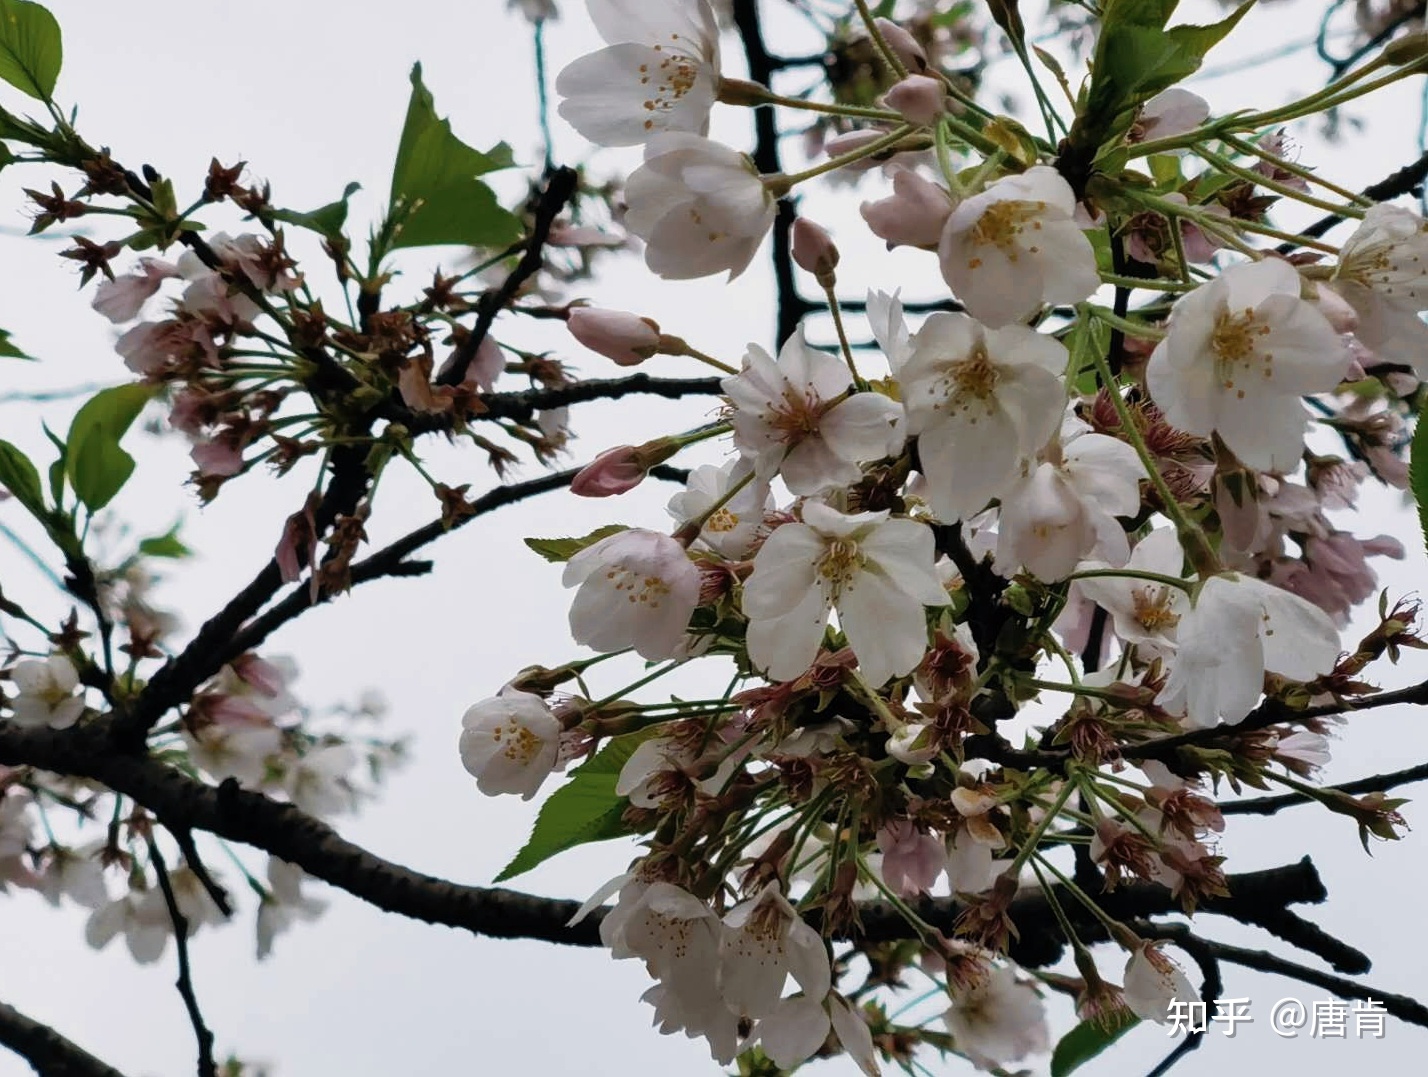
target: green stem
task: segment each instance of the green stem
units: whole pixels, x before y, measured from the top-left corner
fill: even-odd
[[[1197,155],[1218,168],[1248,182],[1304,204],[1337,215],[1362,219],[1364,211],[1355,205],[1346,206],[1320,199],[1241,166],[1202,145],[1197,145],[1192,149]]]
[[[1195,581],[1183,578],[1140,570],[1108,568],[1089,570],[1074,573],[1067,578],[1068,582],[1081,579],[1114,578],[1139,579],[1160,584],[1178,589],[1188,593],[1194,593]]]
[[[879,153],[894,146],[916,130],[916,125],[904,124],[885,136],[866,145],[837,156],[801,172],[786,174],[776,174],[763,177],[765,186],[777,196],[781,197],[798,184],[825,174]]]

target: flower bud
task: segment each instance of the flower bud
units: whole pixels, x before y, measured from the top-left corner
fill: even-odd
[[[1428,32],[1419,31],[1401,36],[1388,44],[1383,51],[1382,56],[1387,63],[1397,66],[1405,66],[1428,58]]]
[[[669,459],[683,447],[677,439],[664,436],[638,446],[621,446],[610,449],[600,454],[573,478],[570,489],[576,496],[591,497],[605,497],[623,493],[640,484],[648,473],[649,469]]]
[[[910,123],[929,125],[933,123],[942,115],[945,96],[944,88],[938,80],[924,75],[910,75],[890,88],[884,97],[885,105],[899,113]]]
[[[860,213],[872,232],[886,241],[889,248],[906,245],[935,250],[940,240],[944,226],[953,209],[952,200],[944,189],[911,170],[900,170],[893,176],[893,194],[885,199],[862,203]]]
[[[824,228],[807,218],[799,217],[792,226],[792,256],[796,264],[806,271],[814,275],[822,287],[831,288],[836,281],[834,272],[839,260],[839,252],[830,235]]]
[[[577,307],[570,310],[567,323],[570,332],[581,344],[623,366],[637,366],[657,352],[660,336],[659,326],[651,320],[626,312]]]
[[[888,19],[880,17],[875,20],[875,24],[884,41],[910,72],[924,72],[928,66],[927,56],[922,46],[913,35],[900,25]]]
[[[825,153],[832,158],[856,151],[887,136],[885,131],[861,129],[841,134],[827,140],[823,148]],[[868,156],[841,167],[853,172],[867,171],[877,166],[880,162],[873,157]]]
[[[605,497],[624,493],[640,484],[648,472],[639,457],[637,449],[632,446],[620,446],[601,453],[575,476],[569,488],[574,495],[585,497]]]

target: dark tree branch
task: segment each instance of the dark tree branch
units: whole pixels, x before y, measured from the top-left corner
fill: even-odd
[[[1424,153],[1417,161],[1403,167],[1384,179],[1365,188],[1361,194],[1375,202],[1384,202],[1403,195],[1417,192],[1428,177],[1428,153]],[[1298,235],[1313,238],[1321,237],[1345,219],[1341,214],[1328,214],[1303,229]],[[1277,247],[1280,253],[1290,253],[1298,247],[1298,243],[1286,242]]]
[[[772,257],[776,288],[776,338],[779,345],[794,335],[803,316],[813,308],[798,293],[792,257],[791,229],[796,216],[792,202],[786,199],[780,202],[772,231]],[[742,42],[750,80],[769,87],[781,62],[770,54],[763,39],[758,0],[733,0],[733,21]],[[763,107],[755,110],[755,142],[752,158],[762,174],[776,174],[782,171],[779,148],[779,134],[774,109]]]
[[[659,378],[640,373],[617,379],[593,379],[576,382],[564,387],[533,389],[516,393],[489,394],[481,397],[481,413],[465,418],[484,420],[507,419],[529,424],[536,412],[600,400],[615,400],[638,394],[674,399],[702,395],[719,395],[722,391],[719,378]],[[450,431],[456,422],[451,415],[412,414],[403,421],[413,435]]]
[[[435,380],[438,385],[455,386],[463,380],[467,367],[488,334],[498,313],[510,304],[525,283],[541,269],[544,263],[544,249],[555,221],[574,195],[578,185],[578,173],[573,169],[563,166],[548,172],[545,186],[536,205],[531,234],[520,261],[498,289],[479,300],[477,321],[470,334],[462,338]]]
[[[1402,785],[1428,780],[1428,764],[1420,764],[1414,767],[1398,771],[1375,775],[1349,782],[1336,784],[1325,788],[1350,795],[1386,791]],[[1223,815],[1238,814],[1272,815],[1285,808],[1314,802],[1312,797],[1299,793],[1291,793],[1282,795],[1259,797],[1221,803],[1219,809]]]
[[[382,859],[342,837],[327,824],[290,805],[241,788],[232,780],[212,787],[154,759],[113,752],[102,728],[92,725],[63,730],[22,729],[0,721],[0,765],[27,765],[96,781],[136,801],[170,829],[200,830],[263,850],[384,911],[498,938],[526,938],[570,945],[597,946],[602,909],[572,927],[569,922],[579,905],[574,901],[543,898],[505,889],[459,885]],[[1324,900],[1327,894],[1307,857],[1298,863],[1229,877],[1231,896],[1204,902],[1203,911],[1244,921],[1263,909]],[[1012,955],[1032,967],[1058,960],[1064,943],[1050,906],[1038,890],[1017,897],[1013,914],[1023,935]],[[1180,905],[1163,886],[1137,883],[1105,895],[1102,902],[1108,914],[1121,919],[1174,913]],[[880,902],[862,906],[860,939],[883,941],[914,937],[899,911]],[[925,920],[949,932],[964,907],[956,901],[927,899],[916,908]],[[1105,938],[1100,922],[1088,916],[1076,928],[1087,942]],[[1068,911],[1079,906],[1067,893],[1060,896]]]
[[[282,584],[281,572],[275,559],[270,559],[254,578],[217,613],[206,622],[181,653],[159,668],[131,709],[116,713],[110,724],[110,735],[117,750],[129,752],[142,750],[148,733],[168,709],[185,703],[198,685],[218,671],[225,662],[225,647],[240,627],[272,599]],[[332,479],[315,515],[316,531],[321,536],[339,516],[351,514],[367,491],[370,478],[365,466],[366,448],[359,445],[342,445],[332,452]]]
[[[175,985],[183,1000],[198,1046],[197,1077],[216,1077],[217,1070],[213,1052],[214,1037],[203,1016],[193,987],[188,947],[189,923],[179,908],[165,861],[151,833],[147,842],[150,858],[155,870],[174,931],[178,965],[178,978]]]
[[[1207,940],[1193,934],[1187,926],[1180,924],[1147,924],[1136,927],[1142,934],[1174,941],[1180,945],[1185,940],[1201,946],[1219,960],[1259,971],[1275,973],[1330,992],[1344,999],[1371,999],[1383,1003],[1386,1012],[1407,1022],[1428,1027],[1428,1007],[1412,998],[1387,992],[1364,983],[1325,973],[1260,950],[1253,950]]]
[[[50,1027],[34,1020],[0,1001],[0,1044],[22,1057],[39,1077],[125,1077],[120,1071],[85,1051]]]

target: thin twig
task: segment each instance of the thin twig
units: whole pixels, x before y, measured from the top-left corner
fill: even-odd
[[[1422,764],[1398,771],[1375,775],[1349,782],[1336,784],[1325,788],[1350,795],[1386,791],[1402,785],[1428,780],[1428,764]],[[1238,814],[1271,815],[1285,808],[1316,802],[1310,797],[1299,792],[1281,795],[1251,798],[1219,803],[1219,809],[1223,815]]]
[[[214,1036],[204,1020],[193,986],[188,948],[189,923],[179,908],[166,865],[154,838],[151,833],[148,838],[148,849],[174,930],[178,962],[178,978],[175,985],[181,995],[197,1040],[198,1052],[197,1077],[216,1077],[217,1070],[213,1052]]]

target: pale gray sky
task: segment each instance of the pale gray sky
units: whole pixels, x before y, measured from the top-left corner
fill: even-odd
[[[498,0],[218,4],[209,0],[48,0],[67,36],[59,99],[80,105],[79,129],[127,163],[152,162],[192,193],[213,154],[272,180],[279,203],[305,209],[331,200],[354,178],[365,188],[353,201],[356,231],[380,209],[416,59],[456,132],[479,147],[506,138],[526,161],[538,160],[529,29]],[[384,915],[325,887],[332,909],[318,922],[281,937],[269,962],[254,962],[251,902],[228,928],[203,932],[193,944],[197,988],[221,1048],[273,1062],[280,1077],[485,1071],[594,1076],[717,1072],[702,1043],[655,1035],[640,995],[649,984],[637,962],[612,962],[604,952],[485,940]],[[299,691],[315,705],[347,698],[374,684],[392,700],[391,729],[413,733],[414,761],[359,818],[341,820],[342,832],[387,857],[464,882],[487,883],[522,843],[538,805],[481,797],[454,751],[461,712],[525,665],[573,656],[557,572],[520,546],[521,535],[579,533],[612,519],[659,525],[667,489],[642,489],[615,504],[551,498],[509,510],[434,547],[440,569],[430,579],[371,585],[285,630],[270,647],[300,660]],[[0,972],[0,996],[133,1075],[191,1072],[193,1040],[173,985],[173,959],[139,970],[119,944],[98,955],[82,942],[82,918],[19,891],[4,902],[9,949]],[[1428,994],[1417,922],[1425,871],[1419,833],[1364,857],[1351,824],[1304,807],[1278,823],[1235,819],[1224,844],[1234,871],[1269,866],[1313,852],[1331,892],[1331,905],[1308,914],[1376,958],[1369,981],[1398,992]],[[182,513],[199,559],[172,572],[169,595],[194,625],[267,559],[299,487],[248,481],[201,511],[181,485],[189,465],[180,444],[144,444],[142,473],[115,508],[158,530]],[[108,324],[89,311],[55,245],[5,238],[0,323],[45,363],[3,367],[7,390],[120,379]],[[735,361],[749,340],[768,343],[771,285],[761,262],[738,282],[654,283],[631,258],[589,290],[590,297],[653,317],[700,348]],[[1228,1045],[1218,1033],[1176,1071],[1193,1076],[1288,1066],[1311,1076],[1355,1064],[1407,1069],[1428,1044],[1424,1031],[1392,1022],[1383,1043],[1283,1041],[1265,1028],[1268,1004],[1288,994],[1310,1001],[1328,996],[1300,985],[1227,969],[1228,993],[1252,997],[1259,1020]],[[848,196],[815,195],[806,204],[844,243],[843,278],[851,295],[871,283],[929,296],[942,288],[932,261],[909,251],[888,256],[857,227]],[[1298,129],[1304,160],[1357,187],[1409,159],[1413,88],[1379,102],[1373,135],[1327,149]],[[1414,715],[1380,713],[1357,720],[1337,751],[1330,778],[1348,778],[1410,764],[1428,749]],[[704,406],[646,403],[580,412],[574,457],[699,421]],[[1275,67],[1197,85],[1217,111],[1267,104],[1322,82],[1323,67],[1305,53]],[[515,882],[522,890],[580,898],[626,864],[627,846],[580,849]],[[1392,495],[1369,493],[1374,529],[1401,535],[1411,556],[1383,574],[1397,592],[1422,585],[1425,565],[1413,520]],[[1228,56],[1313,32],[1292,2],[1259,9],[1244,22]],[[373,541],[430,517],[429,495],[415,482],[384,484]],[[1144,1073],[1169,1045],[1159,1028],[1140,1028],[1087,1074]],[[565,2],[566,19],[550,28],[551,71],[597,43],[578,3]],[[596,376],[612,372],[549,326],[503,326],[526,345],[554,347]],[[19,189],[40,176],[14,167],[0,174],[0,225],[21,226]],[[0,408],[2,436],[30,446],[41,445],[36,414]],[[480,463],[431,453],[450,482],[488,482]],[[1208,935],[1260,947],[1266,937],[1205,919]],[[744,115],[720,112],[714,134],[745,146]],[[556,120],[560,158],[574,162],[587,149]],[[434,252],[418,252],[407,288],[424,284]],[[1420,663],[1382,676],[1397,685],[1424,674]],[[594,156],[596,169],[628,165],[629,152]],[[0,1077],[27,1072],[17,1059],[0,1053]],[[1185,3],[1187,19],[1221,10],[1215,4]],[[1067,1007],[1052,1003],[1057,1028],[1069,1028]],[[968,1067],[926,1059],[939,1074]],[[843,1062],[817,1067],[828,1074],[854,1072]],[[697,372],[666,359],[668,373]]]

